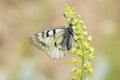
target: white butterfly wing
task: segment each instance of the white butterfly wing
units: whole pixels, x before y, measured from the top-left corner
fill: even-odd
[[[63,38],[63,34],[65,33],[65,29],[63,28],[60,28],[52,30],[47,30],[43,32],[39,32],[32,35],[29,39],[29,43],[35,47],[37,47],[39,49],[46,51],[46,52],[51,58],[58,59],[63,58],[65,54],[66,49],[65,45],[63,41],[64,41]]]

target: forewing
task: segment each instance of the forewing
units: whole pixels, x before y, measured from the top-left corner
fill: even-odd
[[[46,52],[51,58],[58,59],[62,58],[65,54],[66,48],[65,49],[65,44],[63,43],[64,39],[63,38],[63,34],[65,33],[65,29],[64,28],[61,28],[57,29],[47,30],[43,32],[39,32],[34,34],[30,37],[29,38],[29,43],[33,46],[38,48],[39,49],[46,51]]]

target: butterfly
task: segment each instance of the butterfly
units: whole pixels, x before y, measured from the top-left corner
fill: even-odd
[[[57,28],[45,30],[43,32],[39,32],[34,34],[31,36],[30,36],[28,40],[31,45],[37,48],[46,52],[48,56],[54,59],[60,59],[64,57],[66,53],[66,51],[70,50],[72,47],[72,37],[74,36],[73,29],[73,25],[72,23],[66,26],[62,26],[61,28]]]

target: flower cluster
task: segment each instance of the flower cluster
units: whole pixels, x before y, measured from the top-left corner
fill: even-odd
[[[86,80],[90,80],[90,76],[93,75],[93,68],[91,64],[91,62],[94,58],[94,48],[90,46],[90,44],[92,41],[92,37],[88,34],[86,25],[84,25],[84,21],[80,19],[82,18],[80,17],[82,16],[78,15],[77,14],[74,10],[74,8],[69,6],[66,3],[65,8],[64,14],[66,21],[67,24],[71,24],[72,22],[74,30],[74,35],[75,33],[73,40],[74,44],[74,48],[72,49],[72,53],[78,57],[72,59],[71,64],[73,65],[73,69],[72,67],[71,71],[73,74],[74,75],[69,78],[72,80],[84,80],[82,79]],[[88,77],[85,77],[86,76]]]

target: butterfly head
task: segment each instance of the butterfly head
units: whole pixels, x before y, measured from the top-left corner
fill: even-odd
[[[73,23],[71,23],[67,25],[67,29],[69,27],[73,27]]]
[[[73,27],[73,23],[70,23],[69,26],[72,27]]]
[[[73,35],[73,23],[70,23],[67,27],[67,32],[71,35]]]

